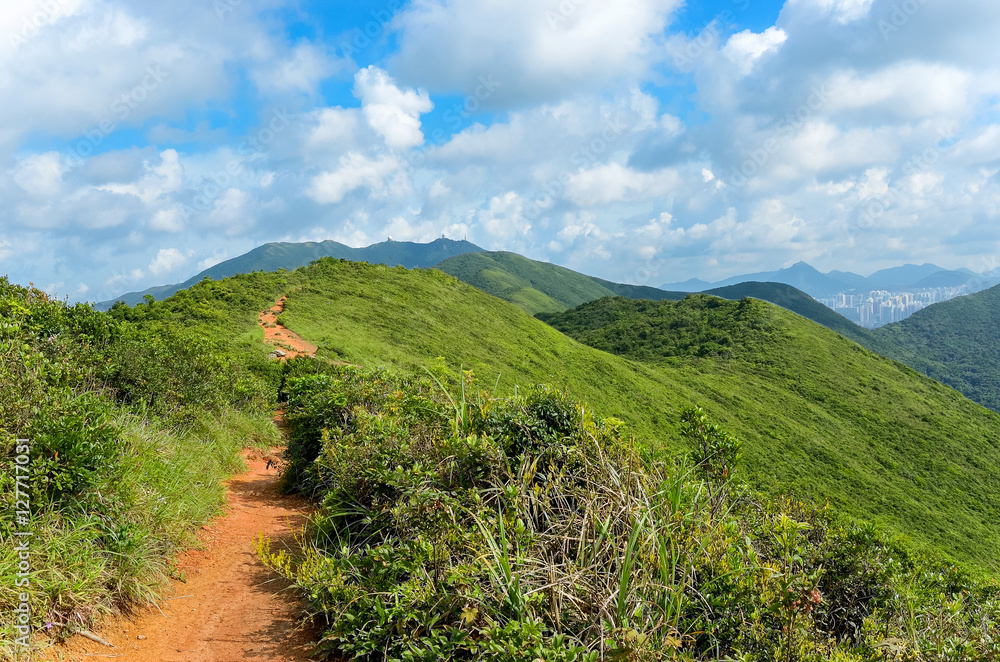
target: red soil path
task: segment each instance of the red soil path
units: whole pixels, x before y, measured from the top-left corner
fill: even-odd
[[[179,557],[178,566],[186,581],[174,581],[169,596],[159,608],[146,609],[133,616],[107,619],[94,633],[116,647],[112,649],[78,636],[45,652],[41,659],[66,662],[106,659],[140,662],[233,662],[245,660],[267,660],[275,662],[303,662],[309,660],[310,642],[318,640],[316,633],[303,628],[300,623],[302,604],[288,584],[259,562],[254,549],[254,539],[261,533],[271,538],[273,544],[295,546],[293,530],[301,530],[308,505],[302,498],[280,495],[276,487],[278,470],[246,451],[249,470],[228,481],[228,511],[198,533],[203,549],[190,550]]]
[[[285,360],[303,355],[315,356],[318,347],[307,342],[298,335],[277,323],[277,318],[283,312],[287,296],[282,296],[269,310],[260,312],[259,323],[265,334],[265,342],[286,353],[281,359]]]
[[[280,466],[268,466],[267,460],[280,456],[280,449],[265,457],[244,450],[249,470],[225,482],[228,489],[226,513],[199,530],[199,548],[182,553],[177,560],[177,567],[185,581],[174,580],[167,599],[158,607],[141,610],[138,614],[108,618],[93,633],[115,647],[107,647],[78,635],[45,651],[37,659],[53,662],[84,662],[97,659],[114,659],[126,662],[235,662],[239,661],[302,662],[310,661],[311,643],[319,639],[319,633],[301,624],[302,603],[288,583],[262,564],[255,552],[254,540],[262,534],[270,538],[273,545],[295,549],[295,531],[301,531],[310,504],[301,498],[281,495],[276,487]],[[284,308],[285,296],[270,309],[259,314],[266,341],[287,353],[283,360],[301,355],[314,355],[317,349],[275,321]],[[282,412],[276,414],[276,424],[282,425]]]

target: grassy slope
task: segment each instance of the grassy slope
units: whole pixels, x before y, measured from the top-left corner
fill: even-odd
[[[736,300],[748,297],[752,297],[773,303],[822,325],[856,342],[863,344],[868,341],[868,331],[817,301],[807,294],[789,285],[770,282],[747,282],[739,284],[708,290],[703,293],[731,300]]]
[[[122,301],[130,305],[142,304],[144,295],[151,295],[157,300],[162,300],[207,278],[218,280],[240,274],[248,274],[257,271],[271,272],[281,269],[293,270],[321,258],[326,257],[392,265],[400,264],[409,267],[430,267],[450,257],[464,253],[482,251],[479,247],[466,241],[455,241],[442,238],[426,244],[388,241],[362,248],[354,248],[332,241],[295,243],[279,242],[262,245],[244,254],[217,264],[195,275],[183,283],[153,287],[143,291],[126,293],[114,299],[97,304],[97,310],[108,310],[115,301]]]
[[[486,252],[458,256],[444,261],[436,267],[483,291],[515,304],[531,314],[560,312],[606,296],[624,296],[632,299],[665,300],[679,301],[689,293],[668,291],[646,286],[620,284],[589,276],[552,264],[530,260],[517,254],[502,252]],[[736,300],[749,296],[776,304],[823,325],[857,342],[866,342],[866,331],[796,288],[781,283],[763,282],[748,282],[710,290],[705,293],[727,299]]]
[[[114,609],[127,609],[163,595],[175,552],[193,542],[196,528],[218,512],[226,497],[221,482],[244,465],[238,454],[245,445],[270,446],[280,438],[270,418],[275,394],[267,379],[267,368],[255,375],[247,371],[250,355],[241,352],[230,333],[212,333],[212,325],[194,325],[193,333],[181,333],[172,319],[160,329],[149,305],[102,315],[82,305],[68,307],[30,289],[13,286],[0,278],[0,451],[5,460],[0,472],[0,499],[8,516],[0,517],[0,538],[10,541],[16,529],[32,531],[32,576],[29,586],[17,586],[14,575],[21,560],[12,544],[0,547],[0,660],[14,655],[15,609],[24,593],[31,606],[33,631],[57,625],[49,634],[61,637]],[[13,480],[14,457],[28,455],[31,519],[25,524],[14,521],[15,502],[24,503]],[[200,308],[206,319],[234,328],[225,308],[213,295],[211,305]],[[265,368],[271,367],[259,340],[253,347]],[[27,452],[16,447],[15,439],[29,439]]]
[[[871,331],[868,346],[878,352],[905,362],[913,368],[957,389],[973,400],[996,411],[1000,411],[1000,285],[979,293],[936,304],[918,312],[905,320]]]
[[[515,304],[532,314],[540,312],[558,312],[598,298],[616,295],[615,291],[606,287],[592,278],[557,265],[530,260],[514,253],[492,252],[460,255],[443,261],[435,267],[483,291]]]
[[[844,511],[873,520],[914,541],[984,567],[995,563],[1000,545],[1000,482],[993,469],[1000,461],[1000,417],[972,403],[954,391],[866,350],[819,325],[759,301],[758,313],[774,330],[754,352],[755,360],[679,357],[646,364],[585,347],[502,301],[486,295],[436,271],[425,272],[325,261],[288,276],[292,292],[283,322],[321,347],[321,355],[371,365],[387,364],[414,370],[441,355],[491,381],[501,372],[501,388],[543,381],[563,386],[604,413],[626,419],[642,439],[671,448],[680,447],[675,424],[681,408],[698,403],[745,441],[747,472],[758,485],[818,499],[828,498]]]

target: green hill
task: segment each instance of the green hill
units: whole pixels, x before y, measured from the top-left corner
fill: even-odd
[[[228,277],[260,271],[294,270],[321,258],[327,257],[394,266],[399,265],[409,268],[428,268],[450,257],[465,253],[482,251],[479,247],[466,241],[456,241],[442,238],[426,244],[410,242],[387,241],[361,248],[355,248],[333,241],[294,243],[269,243],[258,247],[240,256],[219,263],[197,274],[183,283],[153,287],[141,292],[131,292],[95,305],[97,310],[109,310],[116,301],[121,301],[131,306],[142,302],[147,294],[157,300],[162,300],[207,278],[218,280]]]
[[[593,302],[561,314],[545,316],[547,322],[584,343],[671,372],[680,367],[701,366],[706,383],[714,384],[713,399],[728,410],[719,416],[734,417],[772,438],[759,440],[758,459],[773,462],[781,468],[758,465],[757,470],[772,477],[776,483],[822,495],[851,510],[860,505],[871,513],[880,508],[899,508],[948,539],[967,524],[980,528],[996,511],[1000,481],[987,475],[991,464],[1000,453],[999,418],[939,384],[813,324],[751,299],[732,303],[695,294],[683,302],[645,302],[616,298]],[[951,511],[950,498],[963,500],[964,516],[954,512],[936,523],[937,513]],[[966,499],[960,495],[974,482],[983,481],[981,497]],[[995,564],[998,554],[988,551],[983,559]],[[981,427],[966,427],[971,414]],[[986,498],[994,505],[986,506],[977,499]],[[958,525],[955,517],[962,517],[966,524]]]
[[[503,252],[482,252],[461,255],[444,261],[435,267],[487,293],[515,304],[531,314],[560,312],[603,297],[622,296],[633,299],[664,300],[678,301],[687,296],[686,292],[667,291],[652,287],[616,283],[579,273],[554,264],[535,261],[516,254]],[[705,293],[731,300],[753,297],[773,303],[821,324],[855,341],[862,342],[866,338],[864,330],[803,292],[789,285],[771,282],[747,282],[709,290]]]
[[[530,260],[517,254],[502,252],[490,252],[457,256],[442,262],[435,267],[487,293],[515,304],[530,313],[561,311],[598,298],[615,295],[614,291],[601,285],[589,277],[559,266]]]
[[[619,284],[585,275],[554,264],[536,261],[508,252],[481,252],[451,257],[435,267],[487,293],[515,304],[530,314],[562,311],[599,298],[616,295],[650,299],[683,298],[683,293],[668,292],[651,287]]]
[[[918,371],[954,388],[973,400],[995,411],[1000,411],[1000,285],[984,291],[935,304],[918,312],[906,319],[868,332],[870,339],[867,344],[873,350],[901,361]]]
[[[708,290],[702,293],[730,300],[737,300],[747,297],[752,297],[773,303],[822,325],[854,341],[864,345],[868,339],[868,331],[854,323],[795,287],[781,283],[771,282],[747,282]]]
[[[754,484],[773,492],[786,490],[809,499],[830,501],[839,512],[870,519],[912,543],[985,568],[997,563],[1000,540],[1000,417],[936,382],[870,352],[831,331],[776,306],[754,299],[732,302],[699,295],[678,303],[603,299],[549,320],[602,349],[582,345],[511,305],[437,271],[417,271],[324,260],[293,273],[250,275],[197,286],[164,304],[186,315],[202,309],[209,320],[217,302],[290,293],[282,323],[320,346],[320,357],[416,372],[443,356],[453,366],[472,370],[490,384],[499,377],[500,391],[544,382],[563,387],[604,414],[624,418],[650,451],[683,449],[676,426],[683,408],[698,404],[743,440],[746,470]],[[252,326],[253,309],[240,314]]]

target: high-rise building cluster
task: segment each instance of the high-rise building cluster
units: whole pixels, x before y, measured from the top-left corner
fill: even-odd
[[[919,310],[935,303],[948,300],[967,293],[967,287],[941,287],[907,291],[874,290],[864,293],[840,293],[831,298],[819,299],[819,301],[854,322],[866,328],[874,328],[887,324],[903,320]]]

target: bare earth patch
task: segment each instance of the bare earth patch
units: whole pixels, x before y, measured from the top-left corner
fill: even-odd
[[[298,356],[315,356],[318,348],[277,322],[278,316],[283,312],[287,296],[282,296],[269,310],[261,312],[259,316],[259,325],[263,328],[265,336],[265,342],[273,346],[286,355],[278,357],[284,360],[294,358]]]
[[[245,660],[267,660],[275,662],[301,662],[309,660],[310,642],[318,640],[318,634],[300,626],[301,602],[288,583],[260,563],[254,549],[254,539],[262,533],[271,538],[273,544],[295,547],[294,531],[301,531],[309,505],[304,499],[279,494],[277,487],[278,467],[268,467],[266,460],[281,453],[259,458],[245,450],[249,470],[228,481],[228,511],[198,533],[204,549],[189,550],[179,557],[178,566],[186,581],[174,581],[170,597],[158,608],[144,610],[136,616],[107,619],[95,634],[116,647],[110,648],[77,635],[44,653],[42,660],[72,662],[106,659],[141,662],[233,662]]]

